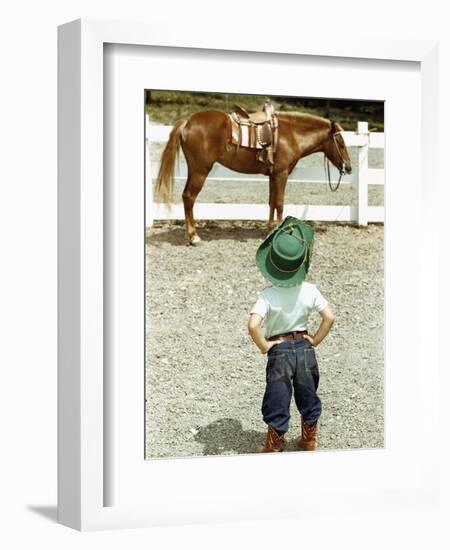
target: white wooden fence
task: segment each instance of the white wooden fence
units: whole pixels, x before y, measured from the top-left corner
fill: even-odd
[[[373,169],[368,167],[368,154],[369,148],[379,148],[384,149],[384,133],[368,132],[368,122],[358,122],[357,132],[342,132],[347,147],[358,147],[357,164],[357,182],[346,185],[356,185],[356,198],[355,203],[347,206],[337,205],[298,205],[286,204],[284,208],[284,215],[291,215],[307,221],[354,221],[363,227],[371,222],[384,222],[384,206],[368,206],[368,185],[384,185],[384,169]],[[147,226],[151,226],[154,220],[173,219],[184,219],[184,210],[182,204],[175,204],[170,207],[153,201],[153,191],[149,149],[152,143],[163,143],[167,141],[172,127],[166,126],[150,125],[147,120],[146,135],[147,144],[146,219]],[[268,220],[269,208],[267,204],[247,204],[231,203],[209,204],[196,202],[194,209],[196,219],[237,220]],[[232,179],[250,181],[268,181],[268,177],[247,177],[241,174],[236,174],[236,178],[208,177],[208,181]],[[307,180],[290,180],[290,182],[302,182]]]

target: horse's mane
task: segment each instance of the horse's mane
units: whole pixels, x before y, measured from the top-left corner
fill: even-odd
[[[276,113],[277,117],[282,118],[293,118],[307,125],[316,126],[320,124],[326,125],[330,125],[330,121],[326,118],[311,114],[294,111],[277,111]]]

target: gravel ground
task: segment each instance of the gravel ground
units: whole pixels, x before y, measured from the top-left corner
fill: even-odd
[[[237,203],[268,204],[269,189],[268,176],[265,182],[258,182],[244,181],[249,177],[265,177],[260,175],[248,175],[235,173],[236,178],[242,178],[235,181],[216,181],[207,179],[197,199],[198,203]],[[326,183],[294,183],[288,180],[285,195],[285,204],[336,205],[347,205],[355,203],[357,195],[355,187],[349,184],[341,184],[337,192],[332,192]],[[326,178],[323,168],[323,153],[317,153],[301,159],[298,165],[302,168],[318,168],[321,180]],[[376,185],[369,185],[368,205],[373,206],[382,206],[384,202],[384,186]],[[369,149],[369,168],[384,168],[384,151],[380,149]],[[182,203],[181,195],[185,185],[185,180],[176,179],[174,187],[174,203]],[[152,144],[151,160],[158,167],[162,148]],[[356,148],[349,148],[349,153],[355,170],[357,152]],[[338,172],[332,167],[332,184],[336,184],[338,177]],[[184,162],[183,153],[180,162]],[[299,178],[304,179],[303,174]]]
[[[222,203],[268,204],[269,192],[269,182],[253,182],[207,181],[198,197],[197,203]],[[348,205],[356,203],[356,189],[350,185],[341,185],[336,192],[331,192],[326,183],[292,183],[288,181],[285,196],[285,204],[332,205]],[[384,202],[384,187],[377,185],[369,185],[369,191],[368,202],[369,206],[382,206]],[[174,187],[174,204],[181,203],[181,196],[185,183],[177,180]]]
[[[256,249],[266,234],[266,224],[259,222],[198,222],[199,233],[203,240],[199,247],[186,247],[184,225],[180,222],[160,222],[147,234],[146,269],[146,344],[146,458],[160,458],[251,453],[265,439],[266,428],[260,410],[265,380],[265,359],[250,340],[246,327],[249,311],[265,283],[254,262]],[[360,228],[347,224],[315,223],[316,237],[313,260],[307,280],[317,284],[336,314],[337,320],[330,334],[317,350],[321,378],[319,392],[323,405],[318,438],[319,449],[381,448],[384,444],[383,279],[383,225]],[[287,451],[294,450],[293,442],[300,430],[300,417],[293,404],[290,429],[287,435]],[[310,331],[318,324],[319,316],[311,321]]]

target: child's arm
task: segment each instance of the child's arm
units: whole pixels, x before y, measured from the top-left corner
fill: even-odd
[[[321,323],[315,335],[314,336],[306,335],[303,338],[309,341],[311,345],[315,347],[319,345],[322,341],[328,334],[335,320],[335,316],[331,310],[327,305],[323,310],[319,312],[322,319]]]
[[[248,331],[252,339],[259,349],[260,349],[261,353],[265,354],[275,345],[281,343],[281,340],[270,341],[265,338],[262,332],[261,326],[263,318],[259,315],[253,312],[250,316],[248,323]]]

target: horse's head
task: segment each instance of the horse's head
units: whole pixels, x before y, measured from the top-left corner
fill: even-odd
[[[349,156],[348,151],[343,138],[342,135],[343,128],[336,122],[331,122],[331,128],[324,148],[324,152],[326,156],[339,171],[341,175],[350,174],[352,170],[351,162]]]

